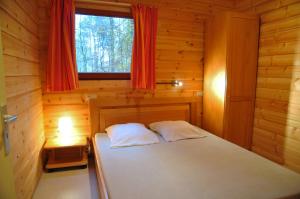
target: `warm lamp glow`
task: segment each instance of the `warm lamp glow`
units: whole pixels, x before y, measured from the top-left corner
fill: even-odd
[[[64,143],[69,141],[72,135],[73,131],[73,122],[71,118],[69,117],[61,117],[60,119],[59,117],[58,123],[59,137],[59,141]]]
[[[175,80],[174,83],[173,83],[175,87],[182,87],[183,86],[183,82],[178,80]]]
[[[221,72],[217,74],[213,80],[212,84],[212,88],[214,93],[219,99],[223,101],[224,100],[225,88],[225,72]]]

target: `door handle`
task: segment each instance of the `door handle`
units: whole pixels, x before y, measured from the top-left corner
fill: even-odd
[[[2,106],[4,107],[0,107],[0,113],[2,116],[2,121],[1,120],[0,122],[2,122],[3,133],[3,138],[4,144],[5,154],[8,155],[10,151],[10,147],[9,134],[9,129],[8,124],[11,122],[15,121],[17,118],[17,116],[15,115],[11,115],[7,114],[7,110],[6,106]]]
[[[9,123],[14,121],[18,118],[17,117],[16,115],[11,115],[5,114],[4,117],[4,123]]]

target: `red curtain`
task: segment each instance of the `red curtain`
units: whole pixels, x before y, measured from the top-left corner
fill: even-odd
[[[132,56],[131,78],[132,84],[133,89],[141,89],[154,90],[156,85],[155,80],[155,55],[156,45],[157,29],[158,13],[157,8],[148,7],[143,5],[133,5],[132,10],[134,21],[134,36]]]
[[[49,38],[48,55],[48,64],[46,70],[46,91],[63,91],[72,90],[78,88],[78,76],[76,63],[75,44],[75,6],[73,0],[51,0],[51,9]]]

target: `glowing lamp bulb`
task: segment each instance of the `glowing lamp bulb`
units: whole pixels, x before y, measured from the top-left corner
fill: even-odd
[[[174,84],[176,88],[177,87],[182,87],[183,86],[183,82],[181,81],[175,80]]]
[[[58,124],[58,128],[61,135],[66,136],[67,136],[71,135],[73,127],[73,123],[71,118],[69,117],[63,117],[59,118]]]

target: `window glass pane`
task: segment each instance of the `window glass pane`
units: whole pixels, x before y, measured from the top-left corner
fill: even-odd
[[[76,14],[76,25],[75,29],[76,49],[76,55],[78,71],[79,73],[83,73],[87,72],[92,73],[115,73],[130,72],[132,48],[134,26],[133,28],[133,20],[126,18],[111,17]]]

